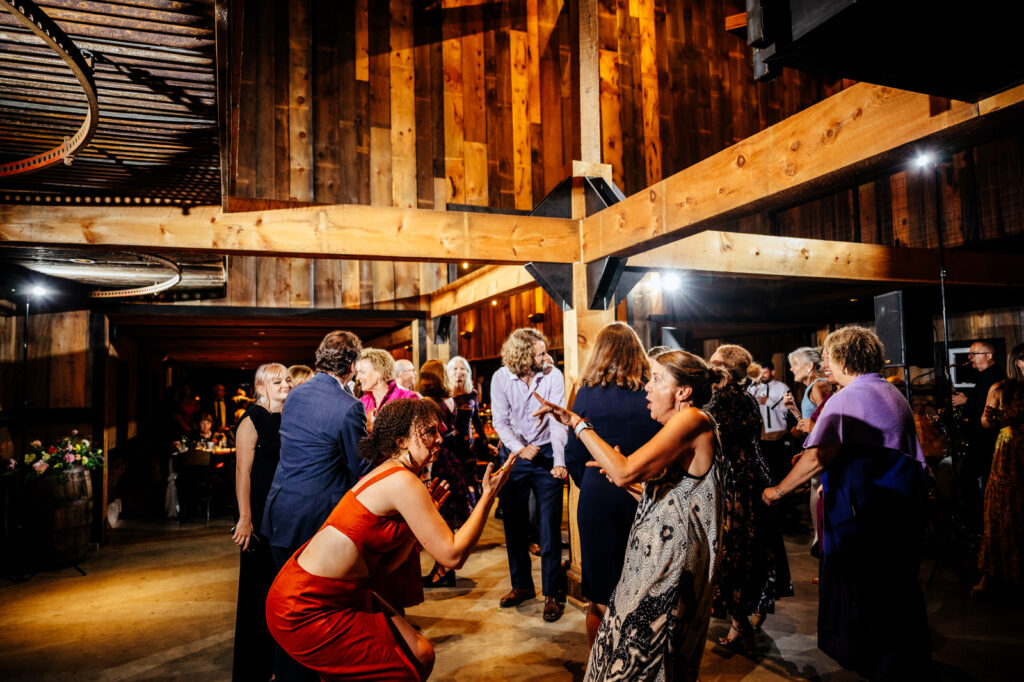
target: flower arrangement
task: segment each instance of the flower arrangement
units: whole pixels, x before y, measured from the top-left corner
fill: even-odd
[[[5,464],[4,475],[15,475],[27,480],[64,472],[78,466],[90,469],[103,466],[102,449],[93,446],[90,440],[79,437],[77,429],[72,432],[57,443],[46,447],[38,440],[32,441],[27,452],[23,456],[9,459]]]

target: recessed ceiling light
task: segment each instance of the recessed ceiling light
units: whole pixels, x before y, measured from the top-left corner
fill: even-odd
[[[92,259],[86,258],[70,258],[69,262],[77,264],[94,264],[96,261]]]

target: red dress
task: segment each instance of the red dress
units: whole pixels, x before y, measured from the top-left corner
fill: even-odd
[[[268,628],[281,647],[299,663],[318,672],[323,680],[421,680],[416,666],[400,643],[385,614],[375,609],[368,578],[340,579],[313,575],[304,570],[296,560],[308,542],[291,557],[278,574],[268,594],[266,613]],[[372,574],[381,557],[406,542],[412,533],[400,516],[375,516],[358,501],[356,494],[380,479],[407,469],[396,467],[382,472],[346,493],[321,528],[332,526],[354,542]]]

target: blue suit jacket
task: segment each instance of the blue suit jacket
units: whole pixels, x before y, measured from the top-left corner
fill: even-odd
[[[371,466],[358,455],[358,441],[366,435],[366,416],[362,403],[344,390],[332,375],[318,373],[289,393],[283,408],[280,431],[281,443],[280,458],[266,504],[261,532],[269,538],[273,546],[296,549],[313,536],[342,497]]]

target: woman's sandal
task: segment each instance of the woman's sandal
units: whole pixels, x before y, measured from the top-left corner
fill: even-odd
[[[751,630],[742,631],[731,625],[727,636],[718,639],[719,645],[737,651],[746,653],[754,650],[754,632]]]
[[[750,618],[750,623],[753,630],[757,631],[761,629],[767,617],[767,614],[761,613],[754,613]]]
[[[455,570],[449,570],[442,575],[439,575],[440,569],[440,565],[436,563],[428,575],[422,578],[423,588],[442,587],[455,587]]]

